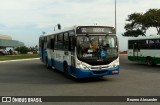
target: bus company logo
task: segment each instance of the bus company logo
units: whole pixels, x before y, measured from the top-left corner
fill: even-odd
[[[11,97],[2,97],[2,102],[11,102]]]
[[[99,66],[99,69],[102,70],[102,66]]]

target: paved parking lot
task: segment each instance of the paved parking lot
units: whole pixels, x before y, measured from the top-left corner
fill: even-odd
[[[61,74],[63,73],[56,72],[53,70],[47,70],[44,65],[38,60],[37,59],[33,60],[26,61],[8,62],[0,63],[0,92],[1,96],[12,96],[16,95],[21,96],[160,96],[160,90],[159,92],[160,86],[160,66],[150,67],[144,64],[134,63],[127,60],[127,56],[125,55],[120,55],[120,63],[121,67],[120,71],[120,75],[109,76],[101,77],[103,78],[91,79],[86,79],[79,81],[78,81],[71,79],[67,79]]]

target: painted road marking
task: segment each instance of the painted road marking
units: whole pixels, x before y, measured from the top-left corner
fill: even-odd
[[[41,59],[39,58],[33,58],[29,59],[22,59],[12,60],[0,61],[0,63],[11,62],[23,61],[32,60]]]

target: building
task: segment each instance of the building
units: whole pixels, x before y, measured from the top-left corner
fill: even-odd
[[[0,49],[4,49],[8,47],[12,47],[13,48],[17,47],[24,46],[24,43],[16,40],[12,40],[12,37],[8,35],[4,35],[0,34]]]

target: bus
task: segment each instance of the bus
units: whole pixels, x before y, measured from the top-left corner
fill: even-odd
[[[132,38],[128,39],[128,59],[131,61],[146,63],[148,66],[152,66],[158,64],[160,64],[160,36],[147,36],[149,37],[144,37]]]
[[[107,75],[114,75],[119,74],[119,59],[118,42],[117,37],[115,33],[115,28],[108,26],[74,26],[69,28],[68,28],[49,34],[41,36],[40,35],[39,41],[39,45],[40,57],[41,61],[45,64],[47,68],[54,68],[62,72],[67,76],[65,77],[71,77],[71,76],[78,79],[92,77],[101,77]]]

